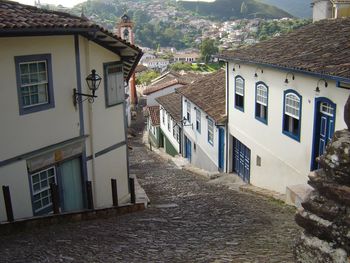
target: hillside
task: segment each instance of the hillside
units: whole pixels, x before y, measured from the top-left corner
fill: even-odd
[[[261,2],[275,6],[281,9],[286,11],[292,15],[299,18],[311,18],[312,16],[312,9],[310,5],[311,4],[311,0],[292,0],[294,1],[288,0],[260,0]]]
[[[210,16],[216,19],[221,20],[225,20],[237,18],[271,18],[269,19],[275,18],[292,17],[290,14],[274,6],[268,5],[263,3],[256,0],[217,0],[214,2],[209,2],[187,1],[179,1],[177,4],[186,9],[203,16]]]

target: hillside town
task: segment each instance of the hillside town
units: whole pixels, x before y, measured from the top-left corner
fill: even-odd
[[[137,25],[125,11],[109,29],[82,14],[78,17],[64,10],[56,11],[43,8],[39,1],[33,6],[7,0],[0,0],[0,61],[3,96],[0,97],[1,116],[0,161],[0,262],[291,262],[310,263],[323,262],[348,263],[350,258],[349,224],[350,194],[350,68],[348,59],[350,54],[350,0],[317,0],[310,2],[313,12],[312,20],[267,37],[266,32],[279,23],[293,23],[289,17],[269,21],[259,18],[212,22],[207,18],[193,18],[188,10],[180,14],[175,4],[165,12],[161,1],[131,3],[128,8],[142,11],[153,10],[153,16],[164,23],[181,15],[189,21],[182,28],[192,27],[203,32],[196,41],[201,46],[178,49],[174,46],[142,47],[137,44]]]

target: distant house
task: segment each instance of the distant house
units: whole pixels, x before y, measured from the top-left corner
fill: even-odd
[[[162,72],[167,68],[169,64],[169,60],[158,58],[149,58],[151,59],[146,59],[142,61],[142,65],[143,65],[149,68],[149,69],[158,70]]]
[[[160,110],[158,104],[157,106],[153,106],[147,107],[147,127],[149,139],[149,143],[158,148],[162,145],[162,141],[159,139],[161,138],[160,131]]]
[[[208,171],[226,171],[226,120],[227,122],[225,103],[225,74],[224,70],[220,70],[215,73],[206,75],[200,80],[199,80],[176,90],[182,95],[182,109],[183,129],[183,155],[194,165]]]
[[[350,93],[350,69],[349,65],[350,43],[350,18],[323,20],[306,26],[284,35],[245,48],[225,52],[220,55],[220,59],[226,61],[228,128],[228,170],[236,173],[246,181],[254,185],[283,193],[289,188],[299,184],[306,184],[310,170],[318,169],[317,157],[322,154],[334,131],[346,128],[343,118],[345,103]]]
[[[350,0],[313,0],[312,5],[311,3],[313,10],[313,20],[314,22],[318,21],[322,19],[336,18],[349,17],[350,15]]]
[[[174,59],[173,57],[174,62],[182,62],[193,63],[198,61],[200,57],[200,54],[198,53],[176,53],[178,54],[174,54]]]
[[[112,206],[111,178],[118,181],[118,195],[119,203],[129,203],[127,139],[126,134],[125,103],[124,82],[128,80],[142,55],[141,49],[128,43],[101,27],[85,19],[60,12],[50,11],[9,1],[0,0],[1,21],[0,26],[0,45],[2,90],[3,94],[0,98],[1,121],[0,154],[0,186],[8,186],[11,194],[14,220],[52,213],[51,183],[57,185],[59,192],[59,206],[62,213],[92,208],[88,196],[92,194],[94,207],[99,208]],[[0,221],[6,221],[5,201],[1,192],[0,199]],[[100,87],[93,93],[88,87],[86,78],[92,88]],[[89,192],[88,182],[92,187]]]
[[[181,74],[173,71],[169,71],[156,79],[152,81],[152,83],[146,87],[143,91],[143,95],[145,95],[147,102],[147,106],[159,105],[155,98],[168,94],[173,93],[175,89],[181,87],[194,81],[197,79],[202,77],[201,75],[192,73],[185,73]]]
[[[181,153],[182,137],[182,130],[181,107],[181,95],[174,92],[167,95],[156,98],[156,100],[160,106],[160,131],[161,129],[160,138],[160,146],[165,148],[165,152],[173,156],[177,155]]]

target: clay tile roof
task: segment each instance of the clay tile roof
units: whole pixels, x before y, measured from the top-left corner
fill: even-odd
[[[350,79],[350,18],[342,18],[338,19],[325,19],[298,29],[294,31],[248,47],[222,53],[217,57],[227,60],[232,60],[238,62],[245,62],[282,68],[314,73],[323,75]]]
[[[88,19],[72,15],[67,13],[43,9],[6,0],[0,0],[0,36],[18,36],[65,34],[75,34],[77,33],[87,37],[98,44],[128,59],[123,60],[124,66],[124,73],[125,79],[129,79],[142,55],[141,49],[129,43]]]
[[[151,117],[151,122],[153,126],[159,126],[160,124],[160,114],[159,107],[158,105],[156,106],[148,106],[147,108],[149,113],[150,119]]]
[[[228,118],[225,114],[225,92],[226,88],[225,83],[225,71],[221,69],[214,73],[206,75],[202,79],[190,84],[175,90],[195,104],[202,110],[215,120],[216,124],[224,124]]]
[[[167,95],[166,95],[156,98],[156,100],[171,116],[177,123],[180,123],[181,121],[181,97],[183,97],[179,94],[174,92]]]
[[[184,85],[188,84],[203,76],[199,74],[189,73],[187,73],[182,75],[176,72],[167,72],[152,83],[148,86],[146,88],[143,92],[144,95],[148,95],[158,91],[178,84],[183,85]]]

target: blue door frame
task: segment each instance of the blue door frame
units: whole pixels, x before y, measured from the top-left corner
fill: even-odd
[[[225,130],[223,128],[219,128],[219,142],[218,163],[219,169],[221,172],[224,168],[224,156],[225,134]]]
[[[311,170],[315,170],[319,168],[316,158],[322,155],[328,142],[330,141],[334,133],[335,126],[336,104],[327,98],[323,97],[315,99],[314,123],[313,146],[311,160]],[[329,111],[328,112],[320,108],[322,105],[328,107]]]
[[[235,171],[244,182],[250,183],[250,158],[251,152],[249,148],[245,146],[245,145],[235,138],[233,138],[233,171]]]
[[[191,161],[191,142],[185,135],[185,156],[189,161],[190,163]]]

